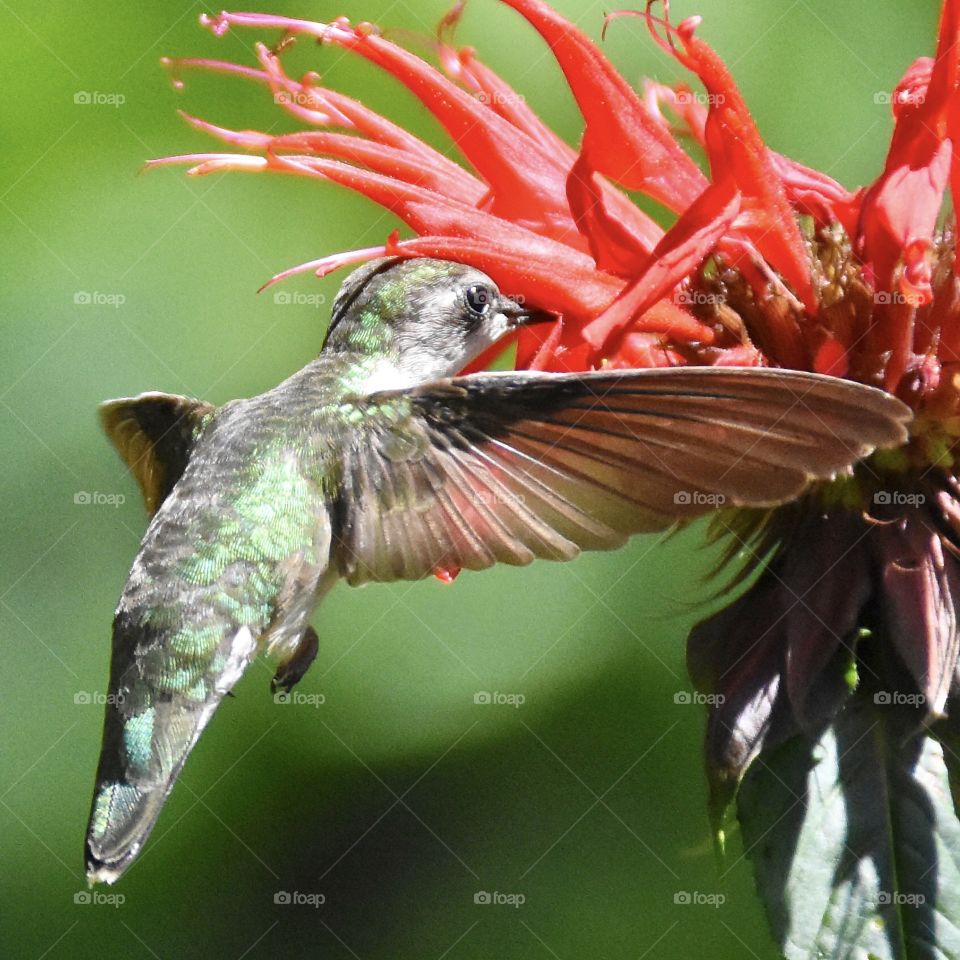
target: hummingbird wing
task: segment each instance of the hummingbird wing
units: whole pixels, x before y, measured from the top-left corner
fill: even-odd
[[[213,405],[181,396],[151,391],[135,397],[111,400],[101,405],[100,416],[103,428],[140,486],[149,514],[153,515],[168,495],[185,470],[192,447],[206,417],[215,410]]]
[[[631,534],[658,531],[721,506],[773,506],[798,496],[811,481],[830,478],[880,447],[904,443],[911,412],[903,403],[877,389],[826,376],[778,369],[689,367],[580,374],[488,373],[433,382],[411,390],[375,393],[358,402],[359,423],[346,447],[338,556],[341,572],[351,584],[419,578],[451,568],[483,569],[500,562],[522,566],[537,558],[568,560],[582,551],[619,548]]]

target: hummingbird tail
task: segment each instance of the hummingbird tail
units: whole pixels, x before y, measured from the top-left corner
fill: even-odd
[[[86,840],[85,855],[88,882],[115,882],[136,857],[150,833],[186,759],[225,694],[231,689],[255,654],[258,645],[247,626],[237,631],[216,631],[225,637],[213,672],[209,657],[197,664],[169,658],[171,639],[163,633],[143,629],[131,635],[130,625],[119,615],[114,627],[114,659],[99,763]],[[130,652],[136,648],[141,653],[131,659]]]
[[[116,881],[136,857],[153,828],[186,759],[223,695],[201,705],[185,705],[180,698],[160,700],[155,690],[150,690],[153,706],[138,713],[124,715],[122,707],[108,706],[103,743],[87,834],[85,851],[87,878],[90,883]]]
[[[86,870],[88,882],[112,884],[119,878],[137,855],[155,823],[173,783],[172,778],[165,787],[149,788],[122,781],[100,783],[95,792],[91,822],[86,841]]]

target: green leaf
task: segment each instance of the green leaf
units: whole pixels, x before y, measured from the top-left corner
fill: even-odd
[[[745,848],[754,865],[756,881],[774,933],[786,958],[929,960],[960,957],[960,825],[953,805],[941,745],[919,727],[915,711],[897,706],[877,706],[863,693],[854,696],[817,741],[798,736],[754,763],[744,780],[737,800]]]

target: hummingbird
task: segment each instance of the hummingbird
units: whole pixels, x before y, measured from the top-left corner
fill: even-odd
[[[290,691],[318,654],[318,635],[309,622],[317,604],[338,580],[352,585],[419,578],[543,559],[566,562],[583,551],[618,549],[633,534],[661,531],[721,506],[770,507],[794,498],[812,484],[848,471],[876,448],[905,443],[910,411],[882,390],[827,376],[772,368],[683,367],[567,374],[488,372],[458,377],[458,372],[503,337],[545,316],[500,292],[489,276],[469,266],[445,260],[384,258],[367,264],[349,275],[333,302],[327,334],[318,357],[272,390],[216,408],[199,400],[157,392],[102,404],[102,426],[140,485],[151,518],[115,612],[106,719],[84,852],[89,882],[115,882],[138,856],[191,750],[219,705],[261,650],[277,658],[274,691]]]

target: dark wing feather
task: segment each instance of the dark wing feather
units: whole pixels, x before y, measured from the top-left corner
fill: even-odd
[[[184,472],[198,431],[203,421],[215,408],[209,404],[181,396],[156,392],[142,394],[137,397],[112,400],[100,405],[100,417],[104,430],[135,477],[141,489],[149,515],[155,514]]]
[[[339,555],[342,572],[351,583],[421,578],[444,568],[484,569],[497,562],[525,564],[537,557],[565,561],[581,551],[618,548],[631,534],[658,531],[722,505],[771,506],[794,498],[813,480],[831,478],[878,448],[905,442],[910,410],[891,396],[863,385],[814,374],[757,368],[677,368],[578,375],[484,374],[439,381],[408,391],[374,394],[362,401],[362,418],[347,446]]]

